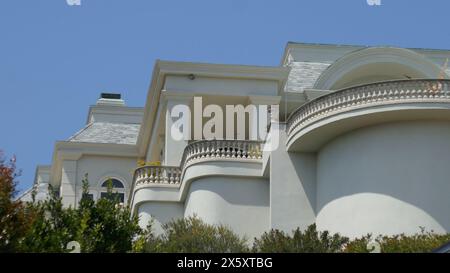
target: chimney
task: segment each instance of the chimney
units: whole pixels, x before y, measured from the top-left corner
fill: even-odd
[[[125,106],[125,104],[124,100],[121,99],[121,94],[119,93],[101,93],[100,97],[97,101],[96,105],[100,105],[117,106]]]

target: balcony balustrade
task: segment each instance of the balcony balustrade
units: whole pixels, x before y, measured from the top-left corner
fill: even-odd
[[[185,148],[180,166],[146,166],[138,168],[135,170],[133,182],[135,186],[141,185],[178,186],[181,184],[183,171],[186,167],[197,162],[214,160],[239,161],[260,161],[262,158],[262,142],[256,141],[232,140],[202,140],[192,142]]]
[[[383,82],[353,87],[341,90],[322,96],[303,105],[293,112],[288,119],[287,132],[289,136],[315,122],[328,117],[341,113],[357,109],[381,105],[398,104],[421,102],[450,102],[450,94],[449,90],[450,84],[450,80],[402,80],[398,81]]]

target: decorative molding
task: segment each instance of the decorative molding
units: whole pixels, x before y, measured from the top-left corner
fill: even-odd
[[[156,117],[156,113],[155,109],[158,109],[161,95],[161,91],[164,87],[166,76],[171,75],[183,75],[187,76],[193,74],[197,77],[235,78],[263,80],[273,80],[278,82],[278,93],[281,93],[287,80],[290,71],[290,67],[274,67],[256,66],[234,65],[198,63],[182,62],[174,62],[157,60],[153,70],[152,80],[148,91],[141,130],[138,137],[137,144],[140,156],[143,157],[147,151],[154,126]]]
[[[125,157],[131,157],[136,158],[138,157],[138,153],[136,145],[123,144],[101,143],[72,142],[69,141],[60,141],[55,143],[50,175],[50,183],[54,186],[58,185],[61,177],[62,160],[77,160],[84,155],[106,156]]]
[[[185,169],[191,165],[206,161],[212,161],[216,160],[221,161],[259,162],[262,160],[262,142],[256,141],[226,140],[203,140],[190,143],[185,149],[181,162],[180,167],[172,166],[145,166],[136,169],[133,179],[132,190],[132,195],[135,188],[144,186],[157,187],[180,187],[184,175]]]
[[[184,102],[193,100],[194,94],[190,93],[181,92],[166,90],[162,90],[161,92],[161,96],[160,100],[165,103],[167,103],[167,101],[182,101]]]
[[[256,95],[252,95],[247,97],[250,104],[259,105],[276,105],[280,104],[281,98],[281,96],[266,96]]]
[[[423,78],[433,78],[438,76],[440,71],[440,67],[430,60],[416,52],[407,49],[390,47],[373,47],[369,48],[364,48],[348,54],[338,59],[321,74],[314,85],[314,89],[330,90],[335,83],[344,76],[351,72],[358,67],[364,65],[384,62],[400,64],[413,69],[423,74]]]
[[[450,80],[411,80],[391,81],[371,84],[354,87],[341,90],[319,97],[303,105],[293,112],[288,119],[287,133],[289,140],[299,131],[318,121],[334,115],[353,110],[381,105],[429,102],[441,102],[450,103]]]

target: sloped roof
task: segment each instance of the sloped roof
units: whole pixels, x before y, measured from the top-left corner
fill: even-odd
[[[19,195],[16,199],[17,200],[19,200],[23,202],[32,202],[32,195],[33,187],[31,187],[29,188]]]
[[[329,63],[307,62],[291,62],[289,65],[291,68],[290,74],[289,74],[286,86],[286,92],[301,92],[305,89],[312,88],[317,80],[324,70],[326,70],[330,64]]]
[[[132,145],[136,144],[140,128],[140,124],[117,123],[99,122],[94,122],[89,124],[81,130],[74,135],[69,138],[68,141],[75,142],[101,143],[116,144],[128,144]]]

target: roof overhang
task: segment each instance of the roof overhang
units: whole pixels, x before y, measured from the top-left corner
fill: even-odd
[[[346,54],[363,49],[378,47],[391,48],[397,46],[387,45],[371,45],[373,46],[364,45],[331,44],[308,43],[288,42],[284,50],[280,65],[282,66],[289,65],[291,56],[302,56],[300,61],[319,62],[327,62],[331,63],[335,61]],[[416,52],[423,55],[442,65],[446,58],[450,58],[450,50],[446,49],[437,49],[415,48],[402,48],[409,50]],[[322,60],[316,58],[325,58],[328,60]],[[321,54],[315,54],[319,52]],[[396,47],[401,48],[403,47]]]
[[[148,92],[145,107],[143,120],[137,142],[138,151],[139,157],[144,157],[147,151],[153,129],[157,116],[159,104],[161,97],[161,92],[164,87],[165,81],[167,76],[179,76],[181,75],[188,76],[192,74],[198,77],[225,78],[236,79],[272,80],[278,82],[278,93],[281,93],[289,75],[290,68],[286,67],[270,67],[258,66],[236,65],[214,64],[164,61],[157,60],[154,67],[152,78]]]
[[[136,145],[118,144],[76,142],[64,141],[59,141],[55,144],[50,173],[50,183],[53,185],[57,185],[61,179],[62,164],[64,160],[77,160],[86,155],[95,156],[103,156],[126,157],[137,157],[137,150]]]
[[[41,174],[45,173],[50,174],[51,170],[51,166],[49,165],[38,165],[36,168],[35,173],[35,177],[33,185],[34,186],[38,184],[38,181],[37,181],[39,174]]]

